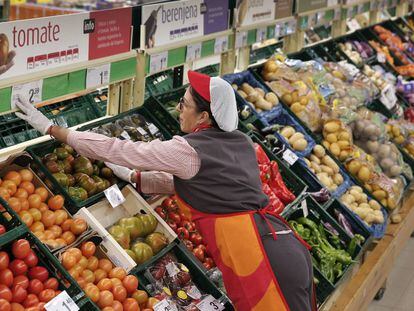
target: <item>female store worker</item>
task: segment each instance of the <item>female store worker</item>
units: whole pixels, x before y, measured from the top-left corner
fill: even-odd
[[[56,126],[27,102],[17,104],[23,113],[18,113],[19,117],[27,121],[36,129],[72,146],[82,155],[116,164],[112,166],[115,174],[128,181],[137,183],[138,189],[145,193],[176,193],[182,208],[196,222],[214,260],[223,274],[223,279],[230,298],[238,311],[250,310],[271,311],[291,310],[296,311],[315,310],[312,267],[309,251],[281,219],[264,211],[269,201],[262,190],[255,152],[250,139],[237,130],[238,119],[234,92],[231,86],[221,78],[214,78],[190,71],[188,75],[190,86],[177,107],[180,113],[181,130],[188,134],[183,137],[175,136],[170,141],[133,142],[111,138],[98,134],[74,131]]]

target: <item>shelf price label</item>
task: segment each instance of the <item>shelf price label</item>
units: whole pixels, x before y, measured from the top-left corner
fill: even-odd
[[[297,24],[297,20],[295,19],[290,21],[286,23],[285,24],[285,34],[288,35],[292,34],[296,32]]]
[[[167,51],[156,54],[150,55],[150,73],[155,73],[166,69],[168,64],[168,51]]]
[[[286,149],[283,153],[282,159],[283,158],[288,164],[292,165],[298,160],[298,156],[293,152],[289,149]]]
[[[303,215],[305,218],[309,215],[309,211],[307,205],[307,203],[306,199],[304,199],[301,204],[302,212],[303,210]]]
[[[222,36],[224,37],[219,37],[215,39],[214,49],[214,53],[217,54],[225,52],[227,49],[228,51],[228,36]]]
[[[219,311],[224,310],[224,306],[216,300],[213,296],[209,295],[205,298],[199,303],[195,306],[201,311]]]
[[[274,33],[274,37],[277,38],[281,37],[282,36],[281,31],[281,24],[276,24],[275,26]]]
[[[110,80],[110,63],[99,66],[90,68],[87,69],[86,82],[86,88],[93,88],[97,86],[109,84]]]
[[[154,311],[177,311],[177,309],[175,305],[171,305],[166,299],[163,300],[154,305]]]
[[[257,29],[256,34],[256,42],[264,42],[262,41],[266,40],[267,34],[267,29],[268,28],[265,27]]]
[[[201,42],[199,43],[191,44],[187,46],[186,61],[186,62],[191,61],[192,61],[201,57],[201,49],[202,47]]]
[[[34,81],[26,83],[21,84],[17,84],[12,87],[11,102],[11,108],[14,109],[16,108],[16,103],[18,100],[18,98],[25,100],[33,104],[38,103],[42,101],[42,94],[43,80],[37,80],[39,81]]]
[[[113,185],[105,190],[104,189],[104,193],[108,201],[113,208],[115,208],[125,202],[126,200],[124,196],[120,190],[117,184],[115,184]]]
[[[66,291],[63,291],[58,295],[46,304],[45,303],[44,308],[48,311],[75,311],[79,310],[79,308],[69,295],[68,295]]]
[[[247,46],[247,39],[248,35],[247,32],[238,32],[236,33],[235,44],[235,48],[241,48],[245,46]]]

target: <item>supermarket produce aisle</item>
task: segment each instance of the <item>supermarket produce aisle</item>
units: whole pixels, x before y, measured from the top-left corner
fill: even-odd
[[[414,269],[412,261],[414,253],[414,238],[410,238],[406,246],[395,263],[395,265],[387,281],[387,288],[382,299],[378,301],[373,301],[367,311],[410,311],[414,309]]]

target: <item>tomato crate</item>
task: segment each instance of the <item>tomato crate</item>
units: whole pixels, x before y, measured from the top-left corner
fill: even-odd
[[[273,160],[277,162],[279,169],[281,175],[285,184],[290,191],[295,195],[296,199],[292,202],[286,206],[282,214],[292,206],[299,202],[305,193],[307,189],[307,185],[281,160],[270,151],[263,143],[257,135],[257,134],[250,132],[249,135],[254,143],[256,143],[260,145],[266,153],[270,160]]]
[[[144,131],[149,135],[148,139],[153,139],[157,138],[164,139],[169,139],[173,137],[170,134],[167,129],[169,124],[162,123],[150,113],[150,111],[146,105],[138,108],[135,108],[108,118],[91,123],[83,126],[78,129],[80,131],[87,131],[97,129],[102,126],[111,124],[115,123],[119,120],[132,116],[137,115],[137,114],[144,117],[147,123],[141,125]],[[129,134],[127,135],[123,132],[116,138],[128,139]],[[160,133],[155,130],[151,124],[155,125],[158,129]],[[137,127],[138,131],[143,133],[141,127]]]
[[[0,234],[0,246],[4,245],[15,240],[19,236],[24,233],[28,232],[28,229],[26,225],[22,223],[20,219],[16,213],[10,208],[5,200],[0,196],[0,206],[4,207],[0,214],[0,225],[3,225],[7,232]]]
[[[79,200],[69,195],[69,191],[67,187],[62,186],[49,170],[46,167],[41,158],[47,154],[52,153],[54,149],[60,147],[61,143],[55,140],[50,140],[27,148],[27,152],[32,156],[33,160],[31,166],[35,173],[45,178],[44,180],[46,185],[55,195],[60,194],[64,196],[65,200],[65,206],[69,213],[73,216],[82,206],[88,206],[93,204],[105,196],[103,191],[90,196],[85,200]],[[117,182],[118,187],[122,188],[127,183],[119,179]]]
[[[342,248],[346,250],[350,245],[352,239],[326,211],[314,200],[309,196],[306,197],[296,205],[291,207],[287,212],[285,217],[291,225],[300,218],[304,218],[313,222],[317,225],[320,225],[327,229],[324,224],[328,226],[337,233],[330,235],[334,237],[338,237]],[[336,276],[334,280],[329,280],[326,274],[322,272],[322,268],[316,259],[314,254],[317,254],[316,246],[314,246],[312,252],[311,250],[314,273],[318,279],[319,283],[316,287],[317,301],[322,304],[326,299],[343,281],[349,277],[354,262],[359,260],[362,254],[360,245],[356,245],[354,253],[351,255],[352,259],[349,264],[345,264],[340,270],[341,274]],[[317,228],[318,231],[322,229]],[[295,229],[293,224],[293,229]]]
[[[135,270],[131,271],[131,274],[136,275],[140,281],[140,285],[144,286],[148,293],[154,296],[158,293],[159,287],[154,285],[156,281],[149,271],[151,267],[152,267],[167,254],[173,254],[176,258],[181,267],[185,266],[183,272],[188,270],[191,276],[191,279],[195,285],[202,293],[211,295],[219,302],[225,306],[225,310],[234,310],[233,306],[228,298],[206,275],[205,270],[201,269],[196,258],[191,254],[188,251],[183,244],[177,241],[172,244],[170,248],[163,253],[162,256],[158,256],[157,260],[153,260],[149,263]]]
[[[49,273],[49,277],[53,277],[57,279],[59,284],[58,289],[62,291],[66,291],[75,303],[84,297],[85,295],[80,287],[68,272],[64,268],[60,263],[56,257],[47,249],[45,245],[38,240],[34,235],[27,231],[17,236],[14,240],[10,241],[1,245],[0,249],[7,252],[11,257],[12,251],[11,252],[13,241],[20,239],[26,239],[30,244],[32,249],[38,258],[38,266],[42,266],[47,269]]]
[[[97,311],[101,310],[90,298],[86,297],[76,303],[79,308],[79,310],[84,311]]]

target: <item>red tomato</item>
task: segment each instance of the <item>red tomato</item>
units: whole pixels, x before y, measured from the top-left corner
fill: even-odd
[[[127,298],[127,291],[124,286],[120,285],[116,286],[112,289],[112,291],[114,300],[116,300],[122,302]]]
[[[38,305],[39,301],[38,297],[36,295],[32,294],[28,294],[27,297],[23,303],[23,305],[25,308],[34,307]]]
[[[38,266],[34,267],[29,270],[28,277],[31,279],[37,279],[41,281],[41,282],[45,282],[49,277],[49,273],[46,268],[45,268],[41,266]]]
[[[12,293],[10,289],[5,285],[4,284],[0,284],[0,298],[3,299],[7,300],[7,301],[11,302],[12,298]]]
[[[57,290],[59,285],[59,284],[56,278],[52,277],[53,278],[49,278],[44,284],[44,288],[47,289]]]
[[[181,222],[181,218],[180,217],[177,213],[173,212],[169,212],[168,214],[168,218],[171,220],[172,220],[177,224],[179,224]]]
[[[136,311],[140,310],[138,303],[135,299],[131,298],[127,298],[123,303],[123,310],[126,311]]]
[[[187,240],[183,240],[183,242],[186,247],[189,251],[192,251],[194,247],[193,243],[191,241]]]
[[[30,244],[27,240],[23,239],[18,239],[20,240],[15,241],[12,246],[12,252],[15,257],[19,259],[22,259],[26,257],[29,253],[31,249],[30,246]]]
[[[20,276],[16,276],[13,281],[13,286],[17,285],[21,285],[24,289],[27,289],[29,285],[29,279],[24,275],[18,275]]]
[[[190,232],[195,230],[195,228],[194,223],[187,220],[183,220],[182,222],[181,220],[180,227],[184,227],[185,228]]]
[[[138,281],[137,277],[136,277],[132,275],[127,275],[122,281],[123,286],[124,286],[129,294],[133,293],[136,289],[137,290],[139,282]]]
[[[34,251],[32,250],[30,250],[30,251],[26,257],[25,256],[24,261],[29,268],[34,267],[38,264],[38,258]]]
[[[55,291],[52,289],[44,289],[38,296],[38,297],[41,302],[48,302],[55,297]]]
[[[38,310],[42,310],[41,311],[45,310],[44,305],[47,303],[43,302],[39,302],[37,305]]]
[[[2,251],[0,253],[0,270],[5,269],[8,267],[9,263],[9,256],[6,252]]]
[[[4,299],[0,299],[0,311],[11,311],[12,309],[10,303],[6,300]],[[16,310],[18,310],[17,308]]]
[[[27,296],[27,291],[20,285],[14,285],[12,289],[12,296],[13,294],[12,302],[22,303],[26,298]]]
[[[195,248],[193,251],[193,254],[202,262],[204,261],[205,255],[203,250],[199,248]]]
[[[24,261],[20,259],[16,259],[11,262],[10,261],[9,267],[12,272],[13,272],[14,276],[22,275],[26,273],[28,269],[28,268]]]
[[[97,305],[101,308],[112,306],[114,300],[114,296],[113,295],[110,291],[106,290],[99,292],[99,299]]]
[[[21,304],[17,303],[11,303],[11,311],[24,311],[25,309]],[[0,304],[2,303],[1,301]]]
[[[162,207],[167,208],[169,210],[175,208],[176,206],[174,202],[171,198],[168,198],[164,199],[162,203]]]
[[[167,223],[171,229],[175,232],[176,232],[178,227],[177,226],[177,225],[174,221],[170,219],[170,220],[167,221]]]
[[[32,279],[31,281],[30,279],[28,290],[29,293],[37,295],[42,291],[43,291],[44,287],[43,283],[37,279]]]
[[[7,231],[6,228],[2,225],[0,225],[0,235],[6,232]]]
[[[7,286],[7,287],[11,287],[14,279],[13,274],[11,270],[6,268],[7,269],[1,270],[0,271],[0,284],[3,284]]]
[[[183,227],[179,227],[181,228],[178,228],[176,232],[180,240],[188,240],[189,238],[189,233],[187,229]]]
[[[198,245],[200,245],[203,241],[203,240],[200,234],[198,233],[192,233],[190,236],[190,240],[193,244]]]
[[[188,221],[188,218],[183,212],[179,211],[178,213],[181,219],[181,222],[186,221]]]

